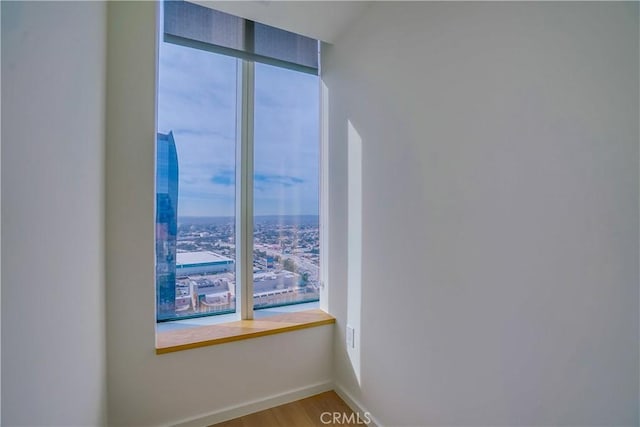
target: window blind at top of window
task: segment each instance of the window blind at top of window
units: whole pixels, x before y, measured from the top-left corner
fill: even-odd
[[[164,40],[168,42],[264,63],[318,75],[318,40],[248,20],[185,1],[164,1]]]

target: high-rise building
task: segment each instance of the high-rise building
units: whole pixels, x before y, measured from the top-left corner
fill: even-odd
[[[173,132],[166,134],[158,133],[157,137],[156,158],[156,285],[157,311],[157,320],[166,320],[175,317],[176,279],[177,208],[178,204],[178,161]]]

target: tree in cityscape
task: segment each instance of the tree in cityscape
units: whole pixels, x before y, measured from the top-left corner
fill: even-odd
[[[291,258],[288,258],[284,260],[283,265],[283,269],[291,272],[295,272],[296,270],[296,266],[294,262]]]

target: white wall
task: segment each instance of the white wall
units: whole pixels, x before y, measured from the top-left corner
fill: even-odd
[[[332,353],[332,325],[164,355],[155,355],[154,330],[155,325],[154,242],[154,190],[156,5],[152,2],[113,2],[108,5],[107,120],[107,339],[109,425],[134,426],[172,424],[186,419],[223,411],[233,406],[266,399],[298,390],[312,390],[314,385],[327,384],[331,379]]]
[[[104,184],[103,176],[106,28],[106,9],[104,3],[34,2],[2,2],[2,261],[2,426],[66,425],[100,425],[105,423],[106,397],[106,370],[104,304],[104,240],[103,236]]]
[[[639,106],[638,3],[415,3],[377,3],[341,38],[323,51],[323,78],[328,93],[330,158],[330,309],[339,319],[335,345],[336,381],[386,425],[637,425],[639,364],[638,131]],[[347,190],[357,191],[359,178],[347,172],[347,163],[361,164],[361,242],[348,230],[359,203],[347,200]],[[348,315],[358,325],[355,350],[346,352],[344,330]],[[361,269],[361,290],[350,269]],[[349,296],[361,293],[360,301],[349,301]],[[362,265],[354,265],[360,249]],[[357,139],[363,153],[358,160]]]

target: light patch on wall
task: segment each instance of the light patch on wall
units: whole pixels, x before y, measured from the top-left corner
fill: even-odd
[[[347,324],[354,329],[354,334],[351,338],[352,342],[347,347],[347,351],[354,373],[359,385],[361,384],[360,372],[361,302],[362,268],[362,138],[350,121],[348,121],[348,228],[349,232],[348,239],[347,309]]]

